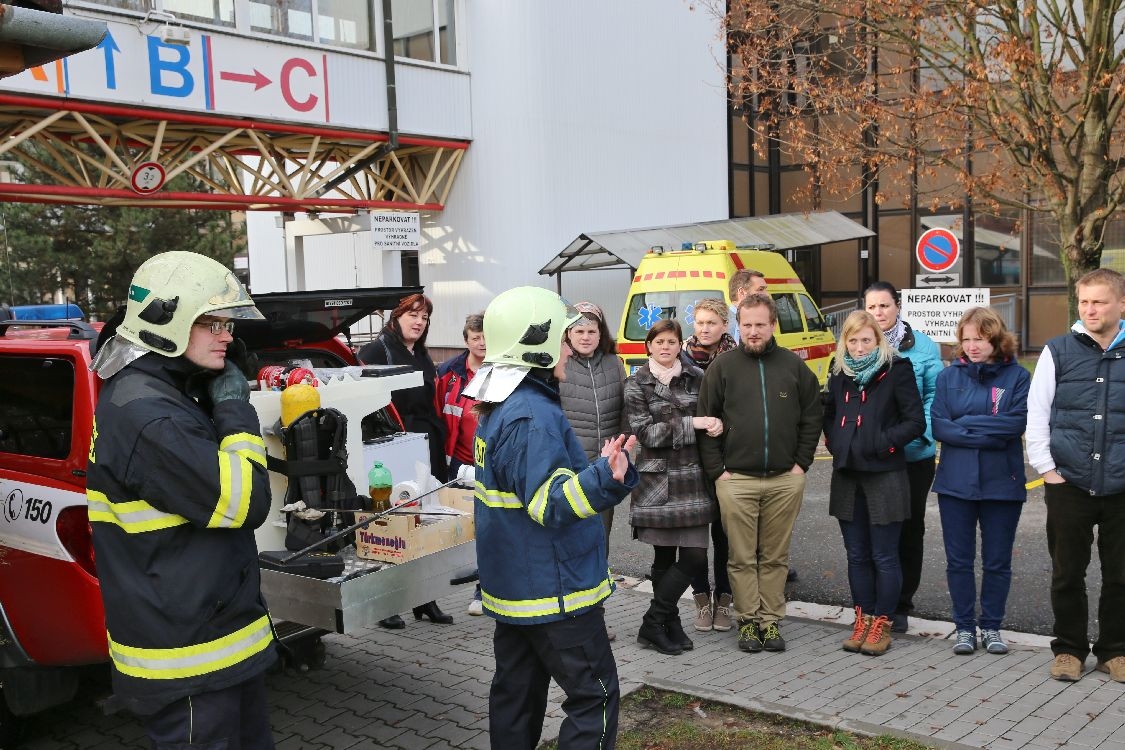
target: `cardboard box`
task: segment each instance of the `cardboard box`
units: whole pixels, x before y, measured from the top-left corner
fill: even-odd
[[[447,508],[460,511],[461,515],[429,516],[407,512],[385,516],[356,531],[357,557],[393,563],[401,563],[475,539],[472,490],[444,488],[438,492],[439,502]],[[357,523],[374,514],[356,513]]]

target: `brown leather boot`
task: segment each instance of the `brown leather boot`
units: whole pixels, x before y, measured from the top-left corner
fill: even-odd
[[[694,595],[694,601],[697,614],[694,623],[694,629],[703,632],[711,631],[713,628],[713,606],[710,592],[702,592]]]
[[[713,617],[713,630],[725,632],[730,630],[733,625],[733,613],[732,609],[733,599],[731,594],[721,594],[715,603],[715,607]]]
[[[873,620],[872,615],[863,615],[861,607],[855,606],[855,622],[851,636],[843,642],[843,650],[856,653],[860,652]]]
[[[882,615],[873,619],[864,641],[860,649],[862,653],[874,656],[883,655],[891,646],[890,620]]]

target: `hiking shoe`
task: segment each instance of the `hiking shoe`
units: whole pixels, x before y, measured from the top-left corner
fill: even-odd
[[[768,624],[765,628],[761,636],[762,640],[762,646],[764,650],[774,652],[780,652],[785,651],[786,647],[785,641],[781,635],[778,624],[774,622]]]
[[[739,625],[738,646],[740,650],[751,653],[757,653],[763,651],[763,645],[758,624],[754,622]]]
[[[695,630],[703,632],[711,631],[713,628],[713,609],[711,595],[709,592],[694,594],[694,601],[697,613],[693,626]]]
[[[953,649],[953,653],[959,655],[970,655],[974,653],[977,647],[975,631],[971,630],[959,630],[956,631],[956,640]]]
[[[1084,667],[1084,660],[1080,660],[1076,656],[1065,653],[1061,653],[1056,655],[1051,667],[1050,675],[1053,679],[1061,681],[1076,682],[1081,678]]]
[[[1117,656],[1104,661],[1099,661],[1095,667],[1096,671],[1106,673],[1110,675],[1110,679],[1116,682],[1125,683],[1125,656]]]
[[[897,612],[892,615],[891,622],[891,633],[907,633],[909,625],[907,613],[904,613]]]
[[[1008,653],[1009,649],[1007,645],[1003,640],[998,630],[992,629],[986,629],[981,631],[981,645],[989,654],[1004,654]]]
[[[863,644],[859,650],[863,653],[869,655],[876,656],[884,654],[891,646],[890,622],[887,617],[882,615],[873,619]]]
[[[856,653],[861,652],[861,647],[865,640],[873,619],[871,615],[863,615],[861,607],[855,606],[855,622],[851,636],[843,642],[843,650]]]
[[[730,630],[733,625],[733,613],[732,609],[733,601],[732,595],[723,593],[719,595],[714,607],[713,620],[713,630],[725,632]]]

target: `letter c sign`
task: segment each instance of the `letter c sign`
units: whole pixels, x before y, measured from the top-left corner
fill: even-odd
[[[307,112],[315,108],[319,101],[319,97],[311,93],[303,100],[299,100],[293,95],[291,78],[296,68],[302,71],[310,78],[317,78],[316,68],[308,60],[301,58],[290,58],[283,65],[281,70],[280,83],[282,95],[288,105],[293,109],[299,112]]]

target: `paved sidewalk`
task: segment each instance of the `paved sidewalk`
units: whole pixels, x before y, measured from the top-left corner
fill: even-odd
[[[672,658],[636,646],[635,634],[649,597],[639,590],[622,587],[607,603],[607,620],[619,635],[614,645],[624,693],[646,684],[862,732],[895,733],[943,748],[1125,750],[1125,684],[1111,682],[1106,675],[1090,671],[1078,683],[1066,684],[1049,679],[1050,651],[1038,645],[1014,645],[1010,655],[953,656],[949,639],[899,635],[886,656],[870,657],[841,651],[840,642],[850,631],[850,625],[790,617],[781,626],[789,648],[783,653],[743,654],[736,649],[735,632],[690,633],[696,650]],[[356,636],[326,636],[327,666],[308,673],[277,674],[270,678],[273,729],[278,750],[329,750],[381,748],[488,749],[487,697],[492,671],[492,620],[463,614],[472,590],[466,586],[462,595],[445,598],[440,605],[456,617],[455,625],[438,626],[409,619],[405,631],[374,629]],[[93,704],[78,702],[33,719],[25,747],[35,750],[147,748],[140,725],[127,716],[103,716]],[[555,688],[543,738],[555,737],[562,720],[561,693]],[[681,611],[688,620],[691,606],[686,598]],[[936,624],[923,623],[923,630],[934,633]]]

